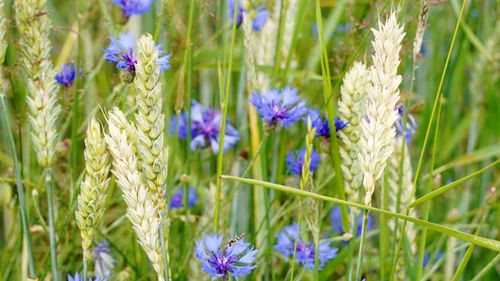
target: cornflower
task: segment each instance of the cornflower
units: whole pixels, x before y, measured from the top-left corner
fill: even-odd
[[[304,165],[306,149],[303,149],[294,151],[290,151],[287,155],[286,162],[288,170],[293,174],[299,176],[302,174],[302,170]],[[313,173],[318,167],[320,163],[320,156],[318,152],[314,149],[312,149],[311,154],[311,161],[309,169]]]

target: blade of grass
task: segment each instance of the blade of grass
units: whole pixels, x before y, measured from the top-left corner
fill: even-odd
[[[476,281],[483,280],[482,277],[490,270],[500,262],[500,253],[499,253],[485,266],[481,269],[481,271],[470,281]]]
[[[278,184],[257,180],[226,175],[222,175],[221,179],[238,181],[252,185],[276,190],[299,196],[307,197],[337,204],[370,211],[411,222],[422,227],[451,236],[478,246],[500,252],[500,241],[471,234],[456,230],[446,226],[430,222],[413,217],[361,204],[322,195]]]

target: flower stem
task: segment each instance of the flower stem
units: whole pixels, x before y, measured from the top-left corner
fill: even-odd
[[[57,281],[59,280],[58,276],[57,257],[57,253],[56,248],[57,250],[55,231],[55,225],[54,206],[53,189],[52,176],[52,172],[51,168],[45,168],[44,172],[45,176],[45,186],[47,191],[48,209],[49,233],[50,250],[51,258],[51,266],[53,278],[52,280]]]
[[[357,264],[356,276],[355,280],[360,280],[360,277],[362,265],[362,260],[364,248],[365,241],[366,235],[366,228],[367,224],[368,210],[364,210],[363,216],[362,229],[361,235],[360,246],[358,255]]]

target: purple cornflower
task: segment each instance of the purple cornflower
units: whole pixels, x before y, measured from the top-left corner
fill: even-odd
[[[115,261],[112,256],[108,241],[104,240],[99,243],[97,243],[93,250],[93,257],[95,262],[94,273],[95,276],[102,279],[109,278],[115,265]]]
[[[129,32],[125,34],[120,33],[118,39],[113,36],[110,37],[110,45],[103,50],[106,55],[105,60],[112,63],[115,63],[117,68],[125,71],[135,77],[135,64],[137,63],[136,52],[136,37]],[[170,56],[169,55],[161,56],[165,53],[159,48],[159,44],[155,47],[158,51],[158,63],[161,72],[170,68],[169,60]]]
[[[68,281],[84,281],[83,275],[80,276],[78,272],[73,276],[72,276],[69,274],[68,273],[67,280]],[[94,281],[105,281],[97,277],[92,280]],[[91,277],[86,279],[89,281],[92,281]]]
[[[306,148],[300,150],[294,151],[289,151],[286,159],[286,163],[289,171],[293,174],[298,175],[296,176],[301,176],[304,163],[305,159],[304,160],[305,156]],[[312,149],[311,154],[311,161],[309,169],[312,173],[318,168],[320,161],[320,156],[318,152],[314,149]]]
[[[257,265],[252,265],[256,258],[257,250],[250,246],[250,243],[246,243],[241,239],[234,243],[230,244],[223,244],[222,241],[223,236],[216,233],[212,235],[206,234],[202,240],[196,241],[195,251],[196,257],[201,263],[202,270],[209,274],[213,279],[220,278],[227,279],[230,274],[236,279],[239,277],[250,274]]]
[[[313,243],[305,243],[301,238],[299,226],[295,223],[285,227],[277,234],[277,241],[273,248],[284,256],[288,261],[288,258],[292,258],[294,253],[294,249],[296,249],[295,254],[295,261],[300,264],[304,265],[306,269],[314,269],[315,265],[315,248]],[[330,242],[326,241],[324,242],[320,242],[318,255],[319,259],[319,264],[318,268],[322,269],[325,263],[336,257],[338,250],[339,249],[330,247]]]
[[[342,225],[341,220],[341,208],[338,206],[336,206],[331,209],[329,216],[330,217],[330,221],[334,233],[344,233],[345,231]],[[357,224],[356,237],[360,237],[362,230],[362,225],[364,216],[364,212],[361,211],[358,215],[356,219],[357,219]],[[371,215],[372,214],[369,214],[367,219],[367,223],[366,227],[367,231],[371,230],[373,226],[373,219]],[[350,213],[350,209],[348,209],[349,214]]]
[[[76,69],[75,65],[71,64],[65,65],[67,64],[63,64],[61,68],[61,71],[55,77],[55,81],[56,79],[57,83],[65,87],[71,87],[74,81],[77,77],[76,73]],[[82,71],[81,73],[80,71],[78,76],[82,76]]]
[[[121,10],[124,16],[129,17],[133,15],[138,15],[143,14],[149,11],[153,2],[153,0],[113,0],[113,4],[119,7]]]
[[[172,209],[183,208],[184,204],[183,195],[183,189],[179,187],[171,197],[170,204],[170,209]],[[188,207],[191,209],[198,200],[198,196],[195,189],[193,187],[189,187],[188,194]]]
[[[270,13],[264,6],[260,6],[256,11],[256,13],[253,19],[252,25],[252,29],[255,31],[259,32],[265,24],[267,21]]]
[[[236,17],[236,21],[235,21],[238,28],[240,26],[243,20],[243,13],[244,11],[243,6],[243,1],[245,0],[238,0],[238,4]],[[234,15],[236,7],[236,0],[227,0],[228,4],[228,14],[229,22],[232,23],[234,19]]]
[[[190,147],[192,151],[198,148],[204,148],[210,146],[214,154],[219,152],[219,138],[221,118],[222,117],[220,111],[214,109],[206,108],[195,101],[192,101],[191,114],[191,138]],[[178,135],[180,139],[185,139],[187,136],[187,113],[182,113],[178,118],[174,116],[171,120],[170,134],[175,134],[176,128],[178,129]],[[239,133],[227,120],[224,141],[224,145],[223,150],[225,151],[238,142],[239,138]]]
[[[418,125],[414,117],[409,113],[407,114],[406,127],[404,131],[403,133],[403,125],[404,121],[403,117],[404,111],[404,109],[403,105],[399,105],[397,106],[398,114],[398,118],[395,123],[394,125],[396,129],[396,136],[399,137],[403,135],[404,132],[405,139],[406,137],[406,142],[410,142],[411,139],[416,132]]]
[[[273,128],[280,123],[283,127],[287,127],[299,120],[307,113],[307,108],[305,107],[306,101],[301,99],[297,94],[297,90],[293,88],[287,87],[281,90],[276,89],[268,90],[263,94],[253,93],[249,101],[251,103],[256,107],[257,111],[261,116],[262,120],[266,121],[269,128]]]
[[[320,115],[319,110],[315,109],[310,109],[312,110],[308,110],[308,114],[307,115],[309,119],[311,119],[312,126],[316,131],[316,137],[321,137],[330,138],[330,131],[329,122],[327,119]],[[335,128],[336,132],[343,129],[349,125],[345,122],[336,117],[334,118]],[[305,121],[307,122],[307,117]]]

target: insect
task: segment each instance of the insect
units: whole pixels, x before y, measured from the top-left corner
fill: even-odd
[[[241,233],[237,236],[229,241],[226,245],[227,247],[231,247],[232,246],[237,242],[243,238],[245,234],[243,231],[242,233]]]

